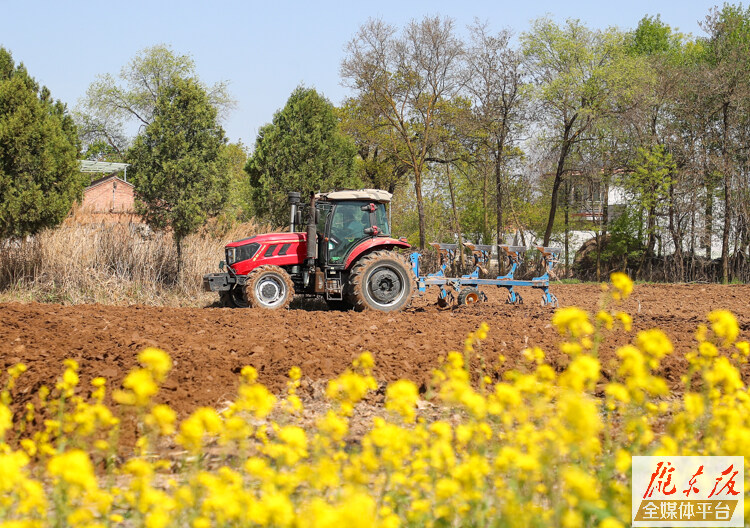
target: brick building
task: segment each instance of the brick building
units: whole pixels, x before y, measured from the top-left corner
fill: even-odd
[[[134,213],[134,188],[132,184],[113,174],[105,176],[94,181],[85,189],[82,202],[82,208],[88,212],[99,213]]]

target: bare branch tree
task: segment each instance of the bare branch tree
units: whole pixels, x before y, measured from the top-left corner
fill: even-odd
[[[341,74],[346,83],[355,91],[363,109],[369,111],[385,124],[391,151],[413,174],[419,221],[419,246],[424,249],[426,226],[422,184],[427,158],[439,135],[436,119],[437,108],[442,100],[449,100],[460,90],[462,83],[460,63],[463,53],[462,43],[455,37],[452,20],[426,16],[421,22],[411,21],[402,33],[398,34],[395,28],[378,19],[372,19],[363,25],[347,47],[347,54],[341,65]]]

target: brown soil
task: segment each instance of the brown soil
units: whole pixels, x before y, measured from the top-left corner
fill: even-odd
[[[488,291],[490,302],[444,310],[436,308],[434,290],[414,301],[411,308],[401,313],[337,312],[316,306],[274,313],[258,309],[121,307],[100,305],[0,304],[0,369],[22,361],[28,368],[13,392],[18,410],[43,383],[52,386],[63,371],[62,360],[71,357],[79,362],[82,387],[98,375],[106,378],[110,387],[118,387],[126,373],[137,365],[136,354],[148,345],[164,348],[173,358],[174,366],[159,398],[173,406],[182,417],[198,406],[221,407],[235,396],[239,372],[243,365],[253,365],[259,372],[259,380],[275,391],[284,391],[287,370],[296,365],[303,369],[303,390],[312,393],[320,384],[316,380],[329,379],[342,372],[361,351],[372,351],[376,361],[375,377],[382,383],[408,377],[425,388],[441,357],[451,350],[461,350],[465,336],[486,321],[492,329],[481,351],[489,362],[501,354],[507,358],[504,369],[522,365],[521,349],[535,344],[542,347],[556,368],[563,369],[568,359],[556,350],[559,337],[550,320],[553,310],[539,306],[540,292],[521,288],[527,304],[515,306],[504,305],[505,290]],[[638,330],[660,326],[674,342],[676,354],[664,360],[661,373],[676,385],[687,364],[682,356],[694,346],[693,333],[709,311],[722,307],[734,311],[740,323],[744,340],[750,337],[750,286],[690,285],[639,285],[623,308],[634,316],[634,328],[630,335],[614,330],[599,349],[605,374],[614,370],[615,348],[630,341]],[[576,305],[595,313],[603,294],[596,284],[572,285],[552,284],[561,306]]]

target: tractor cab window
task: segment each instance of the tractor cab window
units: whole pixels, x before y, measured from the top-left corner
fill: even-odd
[[[329,203],[319,203],[316,205],[317,221],[317,226],[316,228],[318,233],[322,234],[326,232],[326,224],[328,220],[328,216],[333,206]]]
[[[362,211],[362,206],[367,204],[361,201],[338,202],[331,219],[328,250],[330,263],[339,263],[359,241],[370,236],[365,233],[365,229],[372,227],[372,223],[369,211]],[[376,204],[375,222],[380,234],[389,234],[384,204]]]
[[[379,203],[381,204],[376,204],[377,208],[375,212],[376,218],[376,224],[379,229],[380,233],[386,235],[390,235],[390,233],[386,211],[385,204]]]

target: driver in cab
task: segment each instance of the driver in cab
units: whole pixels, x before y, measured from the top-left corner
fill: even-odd
[[[345,237],[350,239],[359,238],[364,235],[364,230],[366,223],[361,220],[357,221],[353,212],[347,210],[344,215],[344,225]]]

